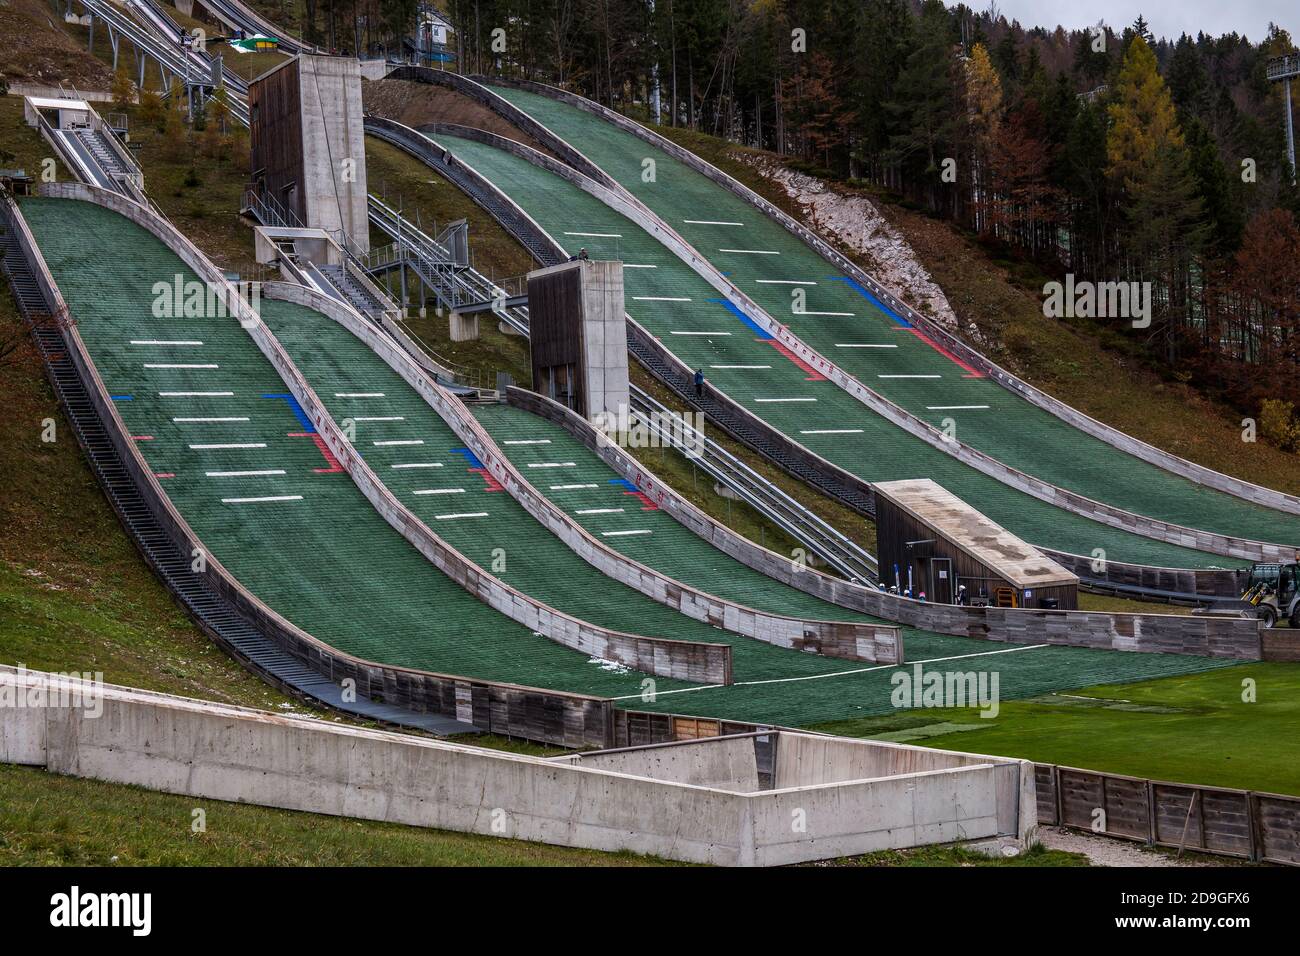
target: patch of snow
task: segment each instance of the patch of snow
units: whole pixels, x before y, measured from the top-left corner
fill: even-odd
[[[837,241],[852,252],[867,257],[873,265],[872,276],[897,296],[948,329],[957,331],[960,324],[944,293],[918,259],[906,240],[866,197],[840,194],[817,177],[793,170],[771,160],[742,154],[735,157],[781,187],[798,205],[807,224],[816,231]],[[978,341],[982,339],[973,324],[964,332]]]
[[[597,664],[602,670],[612,672],[618,674],[625,674],[629,672],[630,668],[618,662],[597,657],[593,657],[588,660],[588,664]]]

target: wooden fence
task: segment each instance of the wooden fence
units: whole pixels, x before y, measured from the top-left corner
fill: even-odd
[[[1300,866],[1300,797],[1159,781],[1047,764],[1036,764],[1036,786],[1039,823],[1087,830],[1108,836],[1261,862]]]

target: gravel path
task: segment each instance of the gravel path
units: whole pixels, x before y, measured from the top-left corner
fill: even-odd
[[[1039,830],[1040,841],[1049,849],[1085,854],[1093,865],[1113,867],[1200,867],[1217,865],[1203,859],[1176,859],[1173,854],[1150,849],[1141,844],[1071,829],[1045,826]]]

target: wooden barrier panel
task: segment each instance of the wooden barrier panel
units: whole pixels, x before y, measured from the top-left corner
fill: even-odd
[[[1287,865],[1300,865],[1300,797],[1160,781],[1046,764],[1035,764],[1036,798],[1040,823],[1088,830],[1099,834],[1179,849]]]

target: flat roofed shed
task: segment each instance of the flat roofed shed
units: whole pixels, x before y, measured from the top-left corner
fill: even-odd
[[[904,535],[910,539],[918,528],[926,529],[936,537],[936,551],[953,550],[960,552],[1019,591],[1037,592],[1045,588],[1077,588],[1078,577],[959,498],[931,479],[909,479],[874,483],[873,487],[878,497],[909,517],[914,530]],[[884,568],[886,544],[881,542],[881,557]]]

